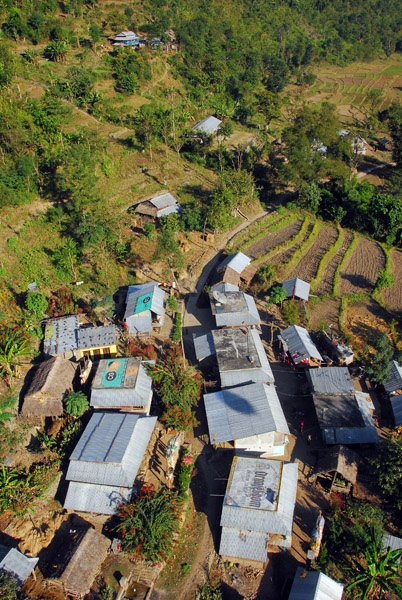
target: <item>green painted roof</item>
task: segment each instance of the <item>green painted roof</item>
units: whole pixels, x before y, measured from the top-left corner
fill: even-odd
[[[151,309],[152,299],[153,295],[153,291],[140,296],[139,295],[134,312],[134,314],[137,314]]]

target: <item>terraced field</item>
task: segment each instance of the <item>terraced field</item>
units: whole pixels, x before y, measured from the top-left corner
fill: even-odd
[[[391,254],[392,259],[394,266],[393,270],[393,274],[395,278],[395,282],[392,288],[383,291],[383,297],[388,309],[394,312],[398,312],[402,311],[402,252],[398,250],[393,250]]]
[[[268,233],[267,236],[250,245],[246,250],[246,254],[253,260],[267,253],[274,248],[281,245],[289,239],[295,236],[300,230],[304,220],[301,218],[296,221],[272,233]]]
[[[379,271],[384,269],[386,259],[382,248],[375,242],[364,238],[360,238],[357,246],[345,268],[341,273],[341,281],[338,290],[340,295],[363,292],[368,293],[372,292],[378,278]]]
[[[320,262],[330,246],[334,244],[338,236],[338,231],[332,227],[324,227],[319,232],[316,240],[313,245],[302,258],[289,275],[288,273],[289,278],[298,277],[306,281],[311,281],[316,275]]]
[[[321,282],[320,281],[315,290],[317,294],[331,294],[333,290],[333,282],[335,273],[345,254],[351,243],[353,238],[353,234],[349,231],[344,230],[344,237],[342,245],[338,251],[335,255],[330,261],[326,268],[324,276]]]

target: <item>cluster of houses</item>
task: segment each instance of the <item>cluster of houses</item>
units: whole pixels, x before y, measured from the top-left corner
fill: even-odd
[[[209,295],[209,304],[215,323],[213,330],[193,338],[196,359],[201,365],[212,363],[219,373],[219,390],[203,394],[210,442],[214,447],[235,449],[222,507],[220,555],[226,560],[264,566],[270,550],[291,547],[298,478],[298,463],[284,460],[290,432],[275,385],[275,378],[261,338],[261,320],[254,298],[241,289],[248,285],[255,274],[250,258],[239,252],[225,258],[216,268]],[[115,325],[96,327],[81,322],[79,315],[48,319],[45,325],[44,352],[47,357],[37,368],[26,390],[21,412],[24,416],[57,417],[63,413],[63,401],[81,372],[79,360],[87,360],[94,373],[91,385],[90,404],[94,411],[70,457],[66,478],[68,486],[63,508],[74,513],[113,515],[120,504],[129,501],[138,473],[145,465],[144,458],[158,419],[151,416],[152,382],[146,371],[148,361],[136,356],[119,357],[119,333]],[[292,325],[279,333],[278,340],[283,358],[293,369],[304,367],[323,441],[330,447],[320,458],[315,475],[328,485],[329,491],[342,484],[343,490],[356,482],[358,457],[348,446],[378,443],[378,435],[372,415],[374,407],[369,395],[357,390],[346,366],[326,366],[329,357],[323,357],[306,329]],[[68,556],[49,577],[50,584],[78,597],[86,594],[109,549],[110,541],[89,525],[71,538]],[[129,335],[150,337],[162,327],[165,311],[165,292],[156,282],[129,286],[125,301],[124,323]],[[340,600],[344,586],[319,573],[298,570],[289,599],[319,597]],[[38,560],[21,554],[17,550],[0,546],[0,569],[14,573],[20,583],[32,572]],[[389,394],[397,425],[402,425],[402,368],[394,360],[385,389]],[[282,283],[288,297],[308,301],[309,284],[297,278]],[[351,357],[346,347],[332,343],[332,348],[340,364],[347,365]],[[82,570],[83,555],[88,567]]]
[[[178,45],[175,34],[173,30],[169,30],[164,33],[164,41],[159,37],[154,37],[149,40],[145,37],[138,34],[132,31],[123,31],[110,37],[109,40],[113,47],[130,47],[134,49],[139,49],[143,47],[149,47],[153,49],[161,48],[167,51],[172,50],[178,50]]]

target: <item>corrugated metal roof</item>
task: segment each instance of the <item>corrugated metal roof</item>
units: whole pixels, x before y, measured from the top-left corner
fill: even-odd
[[[207,333],[199,336],[194,335],[193,338],[194,347],[197,360],[198,361],[213,355],[216,353],[214,344],[213,339],[211,333]]]
[[[295,325],[293,325],[283,330],[280,335],[281,337],[286,343],[288,351],[292,353],[293,359],[296,364],[309,357],[315,358],[318,360],[323,360],[318,350],[314,344],[308,332],[305,328]]]
[[[269,386],[262,383],[254,383],[235,388],[225,389],[218,392],[204,395],[204,400],[208,423],[211,444],[241,439],[260,434],[272,432],[289,433],[288,427],[274,386]]]
[[[402,368],[397,361],[393,360],[391,363],[391,367],[390,374],[387,380],[384,385],[385,391],[389,394],[402,388]]]
[[[14,548],[10,548],[1,544],[0,545],[0,572],[5,571],[13,575],[17,580],[19,588],[34,569],[39,560],[39,558],[28,557],[23,554]]]
[[[152,397],[152,380],[147,373],[144,365],[140,362],[134,386],[130,388],[124,387],[104,387],[92,388],[90,405],[96,408],[102,408],[140,406],[145,406],[149,408]],[[154,364],[155,361],[145,361]]]
[[[147,333],[152,333],[152,319],[150,311],[145,312],[147,313],[142,313],[124,318],[127,325],[127,329],[128,333],[136,334]]]
[[[161,289],[157,283],[148,283],[146,284],[129,286],[126,298],[126,310],[124,316],[124,320],[129,324],[127,320],[130,317],[134,316],[138,299],[146,293],[148,292],[152,296],[151,301],[150,311],[158,315],[163,315],[165,311],[164,300],[165,296],[165,292]],[[138,328],[138,323],[135,321],[135,327]],[[132,319],[131,322],[134,327],[134,322]],[[141,316],[144,316],[144,313],[140,313]],[[135,318],[141,318],[136,315]]]
[[[222,122],[222,121],[213,116],[208,116],[196,124],[193,128],[194,131],[200,131],[208,135],[213,134],[218,128]]]
[[[375,425],[371,415],[370,410],[373,406],[369,395],[361,392],[355,392],[355,396],[363,421],[363,427],[345,427],[324,429],[325,438],[326,444],[355,444],[378,443],[379,439]]]
[[[217,327],[234,326],[243,326],[260,325],[261,321],[253,297],[240,291],[237,292],[232,292],[224,293],[219,301],[213,297],[213,293],[210,293],[211,310],[215,317]]]
[[[132,493],[132,488],[99,485],[70,481],[64,505],[65,509],[81,512],[87,512],[103,514],[114,514],[120,505],[129,501]]]
[[[236,253],[228,256],[218,265],[217,269],[220,270],[225,267],[229,267],[233,270],[240,275],[246,267],[250,264],[251,260],[250,258],[241,252]]]
[[[157,196],[150,199],[150,201],[157,209],[161,209],[177,204],[177,199],[170,193],[168,192]]]
[[[390,400],[396,426],[398,426],[402,425],[402,395],[400,394],[395,396],[390,396]]]
[[[321,572],[315,571],[307,571],[301,567],[298,566],[294,579],[290,594],[288,600],[342,600],[344,584],[338,583]]]
[[[77,333],[78,339],[77,349],[82,349],[102,347],[116,345],[117,341],[117,331],[115,325],[106,325],[108,326],[94,327],[90,327],[80,328]]]
[[[220,556],[225,556],[248,560],[252,560],[261,562],[265,562],[267,558],[267,541],[269,536],[266,533],[222,527],[222,531],[219,552]]]
[[[257,508],[245,508],[226,504],[226,494],[224,500],[220,524],[223,527],[227,527],[233,529],[258,532],[281,535],[291,538],[293,525],[293,516],[296,499],[298,472],[298,467],[297,463],[283,463],[276,510],[264,510]],[[227,490],[230,489],[231,478],[236,467],[237,460],[255,460],[242,457],[235,457],[233,462],[231,474],[228,484]],[[259,461],[278,462],[267,459],[258,459]],[[229,551],[227,556],[236,556]]]
[[[107,413],[101,412],[93,414],[70,458],[70,462],[66,478],[68,480],[107,485],[126,487],[131,487],[135,478],[145,452],[157,418],[124,413]]]
[[[388,534],[387,534],[383,536],[382,543],[382,549],[386,551],[389,547],[393,550],[397,550],[402,549],[402,538],[398,537]]]
[[[77,315],[73,315],[71,316],[49,319],[45,322],[45,332],[43,344],[44,353],[50,355],[62,354],[66,352],[71,352],[78,347],[78,343],[77,332],[79,328],[79,319]]]
[[[176,205],[169,206],[161,209],[157,211],[157,217],[160,218],[164,216],[168,216],[170,214],[174,214],[172,213],[179,214],[182,210],[182,206],[179,204],[174,204]]]
[[[309,297],[310,289],[310,284],[298,278],[293,278],[283,282],[282,286],[286,291],[289,298],[295,296],[304,300],[307,301]]]
[[[224,293],[232,291],[239,291],[238,285],[234,285],[229,283],[219,283],[211,287],[211,292],[216,291],[220,291],[218,292]]]
[[[307,370],[306,375],[311,388],[312,393],[321,394],[349,394],[354,392],[354,387],[353,382],[347,367],[327,367]]]

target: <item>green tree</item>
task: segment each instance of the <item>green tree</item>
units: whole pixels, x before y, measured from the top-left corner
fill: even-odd
[[[387,288],[392,288],[395,282],[395,278],[393,274],[389,272],[385,269],[383,269],[379,272],[377,281],[375,287],[375,291],[379,292]]]
[[[148,240],[150,240],[154,237],[155,231],[155,224],[151,223],[145,223],[144,226],[144,232]]]
[[[27,309],[33,312],[35,316],[39,320],[43,318],[44,314],[48,307],[48,303],[47,299],[45,295],[39,292],[28,292],[26,298],[25,302]]]
[[[53,62],[64,62],[66,58],[67,54],[67,43],[63,40],[51,40],[45,48],[43,53],[45,58]]]
[[[282,314],[285,324],[289,326],[298,324],[300,319],[299,313],[298,306],[297,302],[293,299],[291,299],[284,304],[281,310]]]
[[[373,352],[366,346],[363,350],[361,360],[364,366],[365,374],[371,381],[381,384],[385,383],[389,375],[390,369],[390,361],[393,355],[393,351],[389,339],[385,332],[380,332],[377,336],[372,338],[368,341],[375,351]]]
[[[4,44],[0,47],[0,88],[4,88],[10,84],[15,73],[15,68],[13,55]]]
[[[4,325],[0,330],[0,374],[5,380],[7,385],[10,387],[14,377],[18,377],[18,367],[25,363],[21,360],[26,358],[32,354],[33,349],[31,340],[21,328],[10,328]]]
[[[281,304],[281,306],[283,302],[287,297],[287,293],[285,289],[281,286],[277,285],[272,288],[270,292],[269,299],[269,303],[272,304]]]
[[[5,572],[0,572],[0,597],[4,600],[17,600],[17,596],[18,584],[17,580],[11,573]]]
[[[260,286],[263,291],[268,291],[272,284],[274,276],[274,268],[270,265],[266,265],[259,267],[259,268],[256,274],[257,279]]]
[[[371,462],[378,479],[378,484],[385,498],[391,498],[393,502],[398,509],[402,509],[402,439],[396,434],[391,434],[385,438],[385,441],[381,442],[377,456]]]
[[[169,557],[176,546],[183,503],[174,491],[162,486],[157,492],[151,485],[144,485],[141,489],[139,495],[129,503],[120,506],[117,515],[119,522],[116,529],[122,544],[123,549],[137,558],[143,558],[154,563],[165,562]]]
[[[67,396],[66,401],[66,410],[67,414],[75,417],[79,417],[83,415],[89,408],[89,403],[86,395],[83,392],[79,391],[77,392],[72,392]]]
[[[402,557],[402,550],[394,550],[390,547],[385,551],[379,551],[379,544],[377,540],[373,540],[369,545],[365,553],[365,564],[358,567],[359,572],[354,578],[352,582],[346,587],[346,591],[353,589],[359,599],[364,600],[371,598],[383,598],[388,592],[397,594],[400,598],[402,594],[402,574],[400,561]]]

